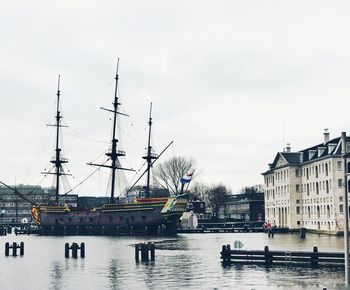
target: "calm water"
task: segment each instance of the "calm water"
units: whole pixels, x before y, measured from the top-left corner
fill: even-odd
[[[0,289],[181,289],[274,289],[278,288],[295,289],[305,288],[310,289],[342,289],[344,274],[342,268],[327,268],[317,269],[279,266],[268,269],[262,266],[246,265],[232,266],[224,269],[220,262],[220,251],[223,244],[233,244],[234,240],[239,240],[243,242],[246,249],[263,249],[266,244],[272,250],[311,250],[314,245],[318,245],[319,251],[336,250],[342,251],[343,247],[343,239],[339,237],[315,235],[308,234],[305,240],[301,240],[298,235],[277,235],[269,239],[265,233],[224,233],[222,234],[182,234],[175,238],[157,237],[94,237],[83,236],[65,237],[15,236],[16,235],[0,236]],[[135,264],[133,244],[145,241],[156,241],[156,262]],[[64,243],[82,242],[86,243],[86,259],[64,259]],[[8,242],[25,242],[25,255],[21,257],[4,257],[4,244]]]

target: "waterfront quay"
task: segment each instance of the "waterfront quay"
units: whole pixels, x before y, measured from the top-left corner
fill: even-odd
[[[242,241],[244,250],[259,250],[267,246],[270,250],[291,251],[298,251],[309,250],[316,246],[320,252],[327,251],[343,251],[343,238],[338,236],[307,234],[306,238],[302,239],[296,234],[276,234],[270,239],[266,233],[241,233],[181,234],[175,237],[152,237],[141,236],[137,237],[115,236],[44,236],[30,235],[16,236],[12,234],[5,236],[0,236],[1,253],[0,258],[0,289],[160,289],[279,289],[283,288],[294,289],[342,289],[344,282],[344,266],[338,266],[313,268],[309,267],[302,267],[289,264],[267,267],[263,265],[249,264],[242,264],[227,266],[222,265],[220,257],[222,246],[229,244],[233,247],[234,241]],[[155,261],[143,262],[135,260],[135,245],[144,242],[153,242],[155,246]],[[65,258],[65,243],[85,243],[85,258]],[[6,242],[24,242],[25,250],[24,255],[15,257],[11,256],[5,257],[4,250]]]

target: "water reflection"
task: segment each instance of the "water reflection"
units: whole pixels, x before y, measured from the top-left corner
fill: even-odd
[[[51,264],[50,285],[51,286],[50,289],[57,290],[62,289],[62,279],[63,275],[62,270],[62,266],[57,262],[55,262]]]
[[[110,284],[110,289],[120,289],[120,285],[119,281],[120,271],[118,267],[118,262],[116,259],[112,259],[109,264],[108,269],[108,277]]]
[[[27,289],[29,284],[31,289],[183,289],[187,288],[196,289],[264,289],[289,288],[298,289],[302,288],[321,289],[325,287],[329,289],[339,289],[344,282],[344,271],[343,267],[325,268],[297,267],[293,265],[275,265],[267,269],[264,265],[242,264],[225,267],[221,266],[220,251],[223,244],[233,244],[234,240],[241,240],[247,249],[263,249],[266,244],[272,250],[297,250],[301,249],[312,250],[313,245],[317,245],[320,251],[341,251],[343,247],[343,241],[342,237],[311,235],[307,235],[306,239],[302,240],[296,235],[275,235],[273,239],[259,233],[246,233],[224,234],[194,234],[180,235],[176,238],[162,237],[95,237],[85,236],[80,238],[87,244],[86,259],[65,259],[63,253],[64,242],[73,242],[77,237],[47,237],[25,236],[21,237],[25,243],[27,251],[22,258],[0,259],[1,276],[0,281],[0,289],[12,290]],[[156,246],[156,258],[154,262],[142,263],[135,263],[135,243],[154,241]],[[0,244],[4,244],[10,237],[0,237]],[[18,279],[18,273],[21,273],[21,279]]]
[[[321,266],[317,268],[290,265],[289,263],[288,266],[278,265],[267,267],[262,264],[258,265],[248,264],[234,264],[230,266],[223,267],[223,276],[229,276],[237,283],[242,283],[252,285],[258,285],[261,287],[269,287],[273,286],[280,287],[292,287],[305,288],[307,287],[318,288],[326,287],[333,290],[336,285],[337,289],[343,278],[343,268],[338,266]]]
[[[187,250],[188,248],[188,241],[186,238],[182,237],[178,237],[177,239],[173,239],[157,241],[154,242],[155,245],[157,250]]]

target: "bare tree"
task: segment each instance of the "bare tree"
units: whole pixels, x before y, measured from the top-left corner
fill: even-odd
[[[192,181],[199,174],[195,172],[196,165],[195,160],[191,158],[189,159],[185,157],[179,156],[175,156],[159,164],[154,168],[153,173],[154,182],[156,186],[160,186],[166,189],[171,193],[176,195],[180,193],[181,189],[181,184],[180,179],[187,175],[190,172],[194,172],[192,176]]]
[[[191,189],[189,192],[189,199],[192,200],[198,200],[208,202],[209,192],[209,187],[203,183],[199,182],[194,182],[191,187]]]
[[[211,186],[208,192],[208,205],[212,210],[215,215],[218,216],[219,212],[220,206],[227,202],[228,200],[229,194],[230,196],[229,190],[226,186],[222,184],[217,184],[219,185],[215,185]]]
[[[243,187],[240,191],[241,194],[252,194],[259,193],[263,192],[263,185],[259,184],[257,185],[251,186],[247,186]]]

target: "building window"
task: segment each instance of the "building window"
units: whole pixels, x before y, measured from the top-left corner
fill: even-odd
[[[338,187],[341,188],[343,187],[343,180],[342,179],[338,179]]]
[[[328,176],[328,163],[326,163],[325,166],[325,175]]]
[[[330,208],[328,204],[327,207],[327,218],[330,218]]]
[[[298,205],[296,208],[296,214],[298,214],[299,216],[300,212],[300,207]]]
[[[339,212],[342,213],[343,213],[343,204],[340,204],[339,207]]]
[[[300,171],[301,170],[297,169],[295,171],[297,177],[301,176],[300,175]]]
[[[342,170],[342,161],[337,161],[337,168],[338,170]]]
[[[326,193],[329,193],[329,183],[327,179],[326,182]]]
[[[300,185],[298,183],[296,186],[296,192],[300,192]]]

